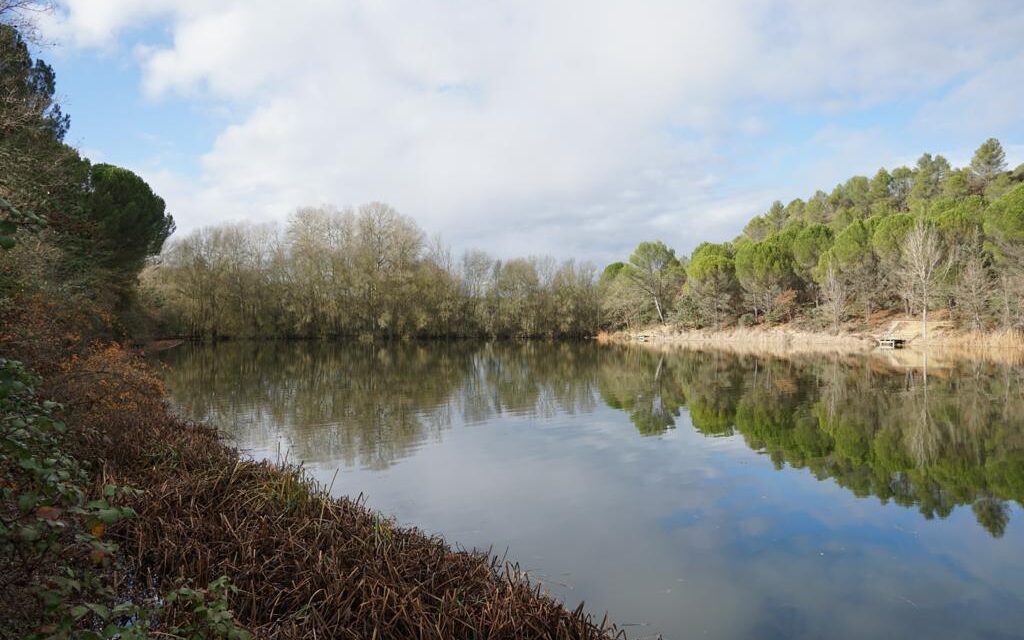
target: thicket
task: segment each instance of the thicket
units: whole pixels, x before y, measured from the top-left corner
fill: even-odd
[[[689,328],[768,324],[797,320],[837,330],[850,320],[870,324],[877,311],[919,315],[926,323],[929,311],[940,312],[964,329],[980,331],[1021,329],[1024,321],[1024,165],[1007,171],[1004,149],[996,139],[988,139],[977,150],[968,167],[954,168],[942,155],[923,154],[914,167],[882,168],[872,177],[854,176],[828,193],[820,190],[807,200],[797,199],[785,205],[778,201],[747,224],[742,234],[731,242],[700,244],[687,259],[660,242],[642,242],[627,262],[612,263],[603,272],[600,284],[605,321],[613,326],[632,326],[669,321]]]
[[[429,243],[414,221],[382,203],[370,203],[357,209],[303,208],[291,216],[286,226],[238,224],[206,227],[173,242],[143,276],[150,305],[158,310],[164,333],[193,338],[246,337],[576,337],[592,334],[601,317],[594,267],[569,260],[561,263],[549,258],[495,259],[480,251],[469,251],[457,261],[438,239]]]

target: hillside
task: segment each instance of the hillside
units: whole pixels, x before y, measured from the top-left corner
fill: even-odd
[[[627,261],[610,264],[601,275],[601,291],[606,323],[613,328],[636,328],[659,322],[686,329],[769,326],[796,321],[809,329],[837,332],[851,321],[867,331],[876,312],[917,316],[926,321],[929,313],[942,312],[956,329],[980,332],[1021,329],[1024,319],[1024,164],[1008,171],[1003,148],[997,140],[989,139],[978,148],[969,166],[954,169],[942,155],[923,154],[914,167],[881,168],[871,178],[855,175],[829,192],[818,191],[806,200],[796,199],[785,205],[778,201],[748,222],[741,235],[729,242],[699,244],[690,256],[679,256],[661,241],[641,243]]]

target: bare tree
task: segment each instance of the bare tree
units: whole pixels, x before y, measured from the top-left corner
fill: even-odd
[[[43,44],[38,27],[38,17],[43,14],[52,13],[56,4],[50,0],[0,0],[0,24],[6,24],[16,29],[25,40],[33,44]]]
[[[956,311],[962,322],[968,325],[972,330],[979,331],[984,328],[985,320],[989,313],[994,291],[994,279],[985,258],[982,234],[978,231],[972,241],[957,251],[958,275],[955,288]]]
[[[932,227],[919,220],[905,238],[902,250],[903,263],[901,270],[901,278],[909,290],[915,302],[921,304],[922,332],[925,341],[928,337],[927,317],[929,308],[939,280],[947,270],[946,252],[938,235]]]
[[[9,32],[0,34],[0,70],[4,71],[0,76],[0,133],[8,135],[20,128],[35,124],[43,118],[52,104],[52,98],[44,92],[29,91],[31,68],[25,43],[41,44],[36,21],[38,14],[50,11],[52,5],[31,0],[0,0],[0,24]]]
[[[599,300],[593,267],[541,257],[497,262],[481,252],[468,252],[460,267],[440,239],[427,242],[416,223],[384,204],[372,203],[355,211],[330,207],[308,207],[297,210],[282,231],[271,226],[225,225],[200,229],[169,244],[157,266],[146,272],[143,285],[160,301],[167,325],[191,336],[287,337],[353,336],[374,337],[495,335],[499,336],[584,335],[594,331],[599,321]]]
[[[821,284],[821,294],[823,298],[823,307],[831,320],[834,331],[838,332],[841,323],[845,315],[848,304],[848,293],[846,284],[843,279],[833,260],[829,260]]]

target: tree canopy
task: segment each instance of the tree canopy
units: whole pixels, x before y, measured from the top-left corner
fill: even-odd
[[[881,168],[870,177],[854,176],[829,191],[819,190],[805,200],[775,201],[746,224],[741,235],[730,242],[702,243],[695,248],[687,265],[687,282],[676,277],[660,289],[659,301],[674,300],[674,308],[664,315],[685,326],[717,326],[730,322],[775,322],[796,317],[837,327],[856,313],[866,323],[877,310],[908,313],[938,306],[973,328],[1024,327],[1024,217],[1022,210],[1024,166],[1008,172],[1003,148],[996,139],[983,142],[968,167],[954,168],[945,157],[924,152],[912,167]],[[905,285],[910,266],[908,243],[912,232],[922,222],[935,234],[936,250],[945,260],[934,283],[929,277],[926,296]],[[603,308],[618,311],[605,319],[613,325],[640,319],[621,312],[633,294],[622,287],[605,286]],[[675,258],[669,246],[645,242],[637,251]],[[606,281],[628,267],[616,262],[606,273]]]

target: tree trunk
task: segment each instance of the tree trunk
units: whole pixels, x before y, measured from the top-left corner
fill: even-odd
[[[922,332],[924,340],[927,341],[928,337],[927,315],[928,311],[928,287],[926,282],[922,288]]]

